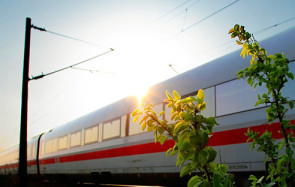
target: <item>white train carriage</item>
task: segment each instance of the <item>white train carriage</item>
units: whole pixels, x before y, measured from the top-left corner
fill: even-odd
[[[139,107],[137,97],[128,97],[105,107],[100,109],[33,139],[29,143],[29,173],[39,173],[43,175],[62,174],[72,174],[76,176],[82,175],[97,174],[119,175],[134,174],[138,176],[148,174],[167,176],[176,174],[181,170],[175,166],[176,157],[167,158],[164,151],[173,146],[172,140],[168,140],[164,145],[155,144],[152,132],[142,132],[139,124],[134,124],[130,115],[135,108]],[[218,153],[216,161],[226,163],[229,167],[229,171],[236,172],[251,172],[264,170],[265,154],[249,150],[249,144],[245,142],[248,138],[244,135],[248,127],[261,132],[265,130],[271,131],[277,140],[283,137],[278,133],[279,123],[267,124],[265,111],[266,107],[262,106],[254,107],[257,98],[257,94],[266,92],[264,87],[258,87],[254,90],[243,80],[237,80],[236,72],[249,65],[249,58],[243,59],[240,55],[240,50],[232,53],[184,73],[151,87],[143,100],[146,104],[153,103],[157,111],[166,110],[165,118],[169,120],[169,111],[164,102],[166,90],[171,91],[176,90],[183,96],[196,95],[198,89],[203,89],[205,93],[205,100],[208,106],[203,115],[215,117],[220,126],[215,128],[213,135],[208,143],[215,148]],[[269,54],[283,52],[291,61],[295,61],[295,29],[291,29],[262,42],[260,46],[265,47]],[[290,80],[282,92],[287,96],[295,100],[295,81]],[[1,172],[6,174],[8,169],[13,169],[16,165],[1,160]],[[295,109],[288,111],[287,118],[295,122]],[[295,75],[295,63],[290,63],[290,69]]]

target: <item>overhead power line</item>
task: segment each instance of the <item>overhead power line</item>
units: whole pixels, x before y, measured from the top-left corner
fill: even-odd
[[[290,18],[288,19],[273,25],[265,28],[258,31],[254,32],[254,34],[259,34],[257,33],[263,32],[270,29],[278,26],[285,23],[295,19],[295,17]]]
[[[192,28],[193,27],[194,27],[204,21],[218,13],[231,6],[239,1],[240,0],[237,0],[233,2],[224,7],[213,13],[204,18],[197,22],[189,26],[181,31],[182,32],[184,32]]]
[[[215,15],[220,12],[236,3],[241,0],[237,0],[233,2],[220,9],[213,13],[200,20],[189,26],[184,29],[181,30],[181,31],[174,34],[167,38],[168,39],[170,40],[171,39],[177,36],[190,29],[194,27],[204,21]]]
[[[173,68],[172,64],[168,64],[171,69],[178,75],[179,73],[174,69],[176,68]]]
[[[230,48],[232,48],[236,46],[236,43],[234,41],[230,40],[230,41],[225,42],[221,44],[219,44],[213,47],[206,49],[203,50],[206,51],[205,54],[208,53],[213,50],[217,50],[218,49],[221,53],[225,51]],[[272,28],[279,26],[292,20],[295,20],[295,17],[294,17],[287,19],[271,26],[266,27],[260,30],[253,32],[254,36],[256,34],[261,34],[259,33],[264,32]],[[222,49],[221,48],[221,47],[227,47]],[[294,61],[295,61],[295,60],[291,60],[291,62]],[[291,27],[289,28],[295,28],[293,27],[295,26]]]
[[[56,35],[62,37],[73,40],[77,41],[91,45],[98,47],[112,49],[106,46],[102,45],[87,41],[80,39],[70,36],[62,34],[48,30],[47,29],[38,27],[34,25],[31,25],[31,27],[37,30],[45,32]]]
[[[71,67],[72,69],[85,71],[89,71],[91,73],[99,73],[110,74],[114,75],[117,73],[111,72],[106,72],[98,70],[87,69],[83,68],[79,68]]]
[[[176,10],[184,5],[190,1],[192,0],[188,0],[178,5],[167,12],[163,14],[150,23],[145,26],[145,28],[139,31],[137,34],[138,36],[141,32],[142,33],[146,30],[147,30],[153,26],[155,24],[170,14]],[[179,16],[178,14],[176,17]],[[181,13],[182,15],[182,12]]]
[[[174,16],[169,20],[166,22],[169,22],[173,20],[184,13],[186,14],[190,8],[194,6],[195,5],[201,1],[199,0],[197,0],[197,1],[193,3],[187,7],[182,11],[178,14]]]
[[[155,20],[158,21],[165,17],[174,11],[182,6],[192,0],[188,0],[184,2],[172,9],[158,18]]]
[[[293,18],[290,18],[275,24],[264,28],[260,30],[253,32],[254,36],[256,34],[262,33],[260,32],[264,32],[272,28],[279,26],[292,20],[295,20],[295,17],[291,17]],[[236,44],[236,43],[232,41],[234,40],[231,40],[226,42],[225,42],[221,44],[215,46],[211,48],[210,49],[209,51],[214,49],[219,48],[226,45],[230,44],[234,44],[232,43]]]
[[[115,50],[111,48],[109,51],[99,54],[95,56],[79,62],[74,64],[70,66],[65,67],[55,71],[45,74],[43,74],[36,76],[31,77],[30,80],[34,80],[39,79],[52,74],[57,73],[64,70],[71,68],[73,68],[73,67],[84,63],[94,59],[100,57],[109,53]]]

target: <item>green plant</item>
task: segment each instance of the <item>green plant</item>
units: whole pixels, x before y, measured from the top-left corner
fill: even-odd
[[[204,101],[204,94],[203,90],[199,90],[196,98],[189,95],[189,97],[182,99],[180,95],[174,90],[172,95],[166,91],[167,98],[165,101],[170,109],[171,107],[171,123],[160,117],[166,113],[163,111],[158,114],[154,111],[152,103],[149,105],[140,109],[136,109],[132,114],[134,122],[142,117],[139,123],[144,131],[147,127],[147,131],[154,131],[155,141],[163,144],[168,138],[172,138],[175,143],[174,147],[167,150],[166,155],[171,156],[177,154],[177,160],[176,165],[179,167],[183,167],[180,174],[181,177],[196,171],[199,171],[188,182],[188,187],[205,186],[233,186],[233,176],[227,173],[227,166],[224,164],[214,163],[217,153],[212,147],[207,146],[210,135],[211,136],[214,126],[218,125],[214,117],[204,117],[200,112],[206,109],[206,104]]]
[[[271,133],[266,131],[262,135],[249,129],[246,134],[249,138],[248,141],[253,141],[250,145],[252,150],[253,148],[258,147],[257,151],[264,152],[267,156],[266,160],[267,168],[267,176],[258,179],[252,174],[249,179],[253,181],[252,186],[263,186],[267,185],[270,186],[277,184],[280,186],[294,185],[295,175],[295,167],[294,152],[291,147],[295,148],[294,143],[295,139],[293,133],[295,126],[291,124],[289,120],[286,120],[286,114],[289,108],[294,109],[294,101],[282,95],[282,89],[288,81],[294,79],[294,75],[289,70],[289,61],[284,54],[277,53],[274,55],[268,55],[265,49],[260,47],[259,43],[255,39],[253,35],[245,31],[244,27],[237,24],[228,32],[231,34],[231,38],[238,37],[237,44],[244,46],[240,56],[251,55],[250,66],[238,72],[237,74],[239,78],[247,79],[247,83],[254,88],[258,85],[267,87],[268,92],[258,96],[258,100],[255,105],[265,104],[267,107],[266,111],[268,122],[272,123],[273,121],[278,119],[283,137],[282,141],[278,143],[271,137]],[[279,155],[279,151],[284,147],[285,149],[285,154]]]

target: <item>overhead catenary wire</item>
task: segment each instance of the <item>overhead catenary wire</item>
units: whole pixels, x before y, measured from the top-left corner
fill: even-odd
[[[47,30],[46,32],[62,37],[70,39],[84,43],[98,47],[105,48],[109,48],[110,50],[110,48],[103,45],[90,42],[79,39],[69,36],[61,34],[51,31]]]
[[[52,31],[48,30],[44,28],[38,27],[34,25],[31,25],[32,28],[37,30],[49,33],[55,35],[69,39],[84,43],[86,43],[86,44],[94,46],[104,48],[111,49],[113,49],[106,46],[99,44],[87,41],[80,39],[70,36],[62,34]]]
[[[112,48],[107,48],[110,50],[103,53],[101,53],[95,56],[82,61],[77,63],[70,66],[68,66],[58,70],[45,74],[41,73],[43,74],[37,76],[33,76],[28,80],[34,80],[39,79],[52,74],[68,69],[81,64],[89,61],[102,56],[110,52],[114,51],[114,49]],[[31,27],[32,28],[33,28],[40,31],[47,32],[53,34],[70,39],[94,45],[96,45],[96,44],[79,39],[69,36],[61,34],[55,32],[49,31],[44,28],[38,27],[32,24]]]
[[[169,20],[166,22],[169,22],[173,20],[177,17],[183,14],[184,12],[186,14],[190,8],[194,6],[195,5],[201,1],[199,0],[197,0],[197,1],[193,3],[187,7],[182,11],[178,14],[174,16]]]
[[[178,5],[167,12],[158,17],[151,22],[152,23],[146,24],[148,25],[144,27],[146,28],[140,30],[136,35],[137,38],[140,34],[144,33],[144,31],[149,29],[150,28],[155,24],[159,22],[161,20],[181,7],[191,1],[192,0],[188,0]],[[182,15],[182,12],[181,13]]]
[[[220,9],[204,18],[196,22],[182,30],[181,32],[184,32],[192,28],[193,27],[194,27],[204,21],[218,13],[229,7],[233,5],[239,1],[241,0],[237,0],[233,2]]]
[[[117,73],[112,72],[108,72],[97,70],[88,69],[82,68],[71,67],[72,69],[85,71],[89,71],[91,73],[99,73],[110,74],[114,75]]]
[[[256,34],[261,34],[259,33],[264,32],[268,30],[276,27],[283,24],[288,22],[292,20],[295,20],[295,17],[291,17],[293,18],[290,18],[275,24],[264,28],[257,31],[253,32],[254,36]],[[233,40],[232,40],[225,42],[221,44],[219,44],[213,47],[206,51],[211,51],[211,50],[225,46],[230,44],[231,45],[230,47],[234,46],[233,43],[236,44]]]
[[[42,78],[46,76],[54,74],[59,72],[73,67],[84,63],[94,59],[100,57],[109,53],[115,50],[111,48],[110,50],[103,53],[101,53],[95,56],[79,62],[74,64],[60,69],[46,74],[43,74],[36,76],[31,77],[30,80],[34,80]]]
[[[278,26],[287,22],[291,21],[295,19],[295,17],[291,17],[293,18],[290,18],[281,22],[275,24],[271,26],[265,28],[257,31],[255,32],[254,33],[254,34],[258,34],[262,32],[266,31],[270,29]]]
[[[192,0],[188,0],[184,2],[172,9],[165,13],[161,16],[158,18],[157,18],[155,22],[156,22],[162,19],[168,15],[170,14],[177,9],[181,7],[190,1]]]
[[[241,0],[237,0],[233,2],[218,10],[209,15],[202,19],[192,24],[184,29],[183,29],[179,32],[176,33],[172,35],[167,38],[169,40],[175,37],[176,37],[181,34],[194,27],[204,21],[215,15],[220,12],[229,7],[233,5],[239,1]]]
[[[174,69],[176,68],[173,68],[172,64],[168,64],[171,69],[178,75],[180,74]]]

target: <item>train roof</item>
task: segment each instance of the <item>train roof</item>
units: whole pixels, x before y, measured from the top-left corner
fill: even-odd
[[[149,89],[149,94],[146,101],[152,101],[156,103],[162,102],[166,97],[165,92],[167,90],[171,92],[176,89],[181,95],[185,95],[189,93],[193,93],[199,89],[203,89],[237,78],[236,73],[240,70],[245,68],[249,66],[250,62],[250,57],[246,57],[243,59],[240,55],[242,49],[238,49],[238,50],[197,67],[179,75],[162,82],[154,86]],[[265,48],[268,54],[282,53],[286,54],[287,58],[290,60],[295,60],[295,27],[293,28],[278,34],[270,38],[264,40],[260,43],[261,47]]]
[[[249,66],[250,57],[244,59],[240,56],[241,48],[231,53],[211,61],[167,80],[150,87],[148,92],[143,101],[146,103],[152,103],[156,104],[162,102],[166,98],[165,91],[167,90],[171,92],[176,89],[181,95],[186,95],[195,92],[199,89],[207,88],[236,78],[236,72]],[[47,134],[50,137],[57,133],[62,136],[62,132],[69,133],[74,132],[82,128],[87,128],[102,122],[107,121],[132,112],[138,105],[136,96],[130,96],[125,98],[79,118],[55,129],[51,133]],[[295,28],[293,28],[276,35],[261,42],[260,45],[265,48],[268,54],[280,53],[284,53],[290,61],[295,59]]]

